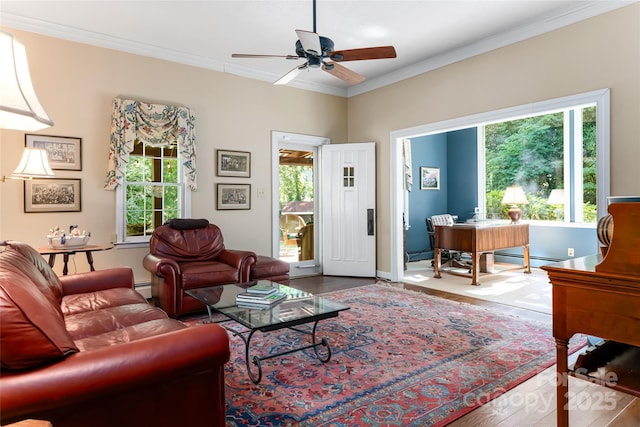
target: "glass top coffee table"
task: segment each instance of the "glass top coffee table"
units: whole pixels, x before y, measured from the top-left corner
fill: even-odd
[[[316,336],[317,323],[321,320],[338,316],[339,312],[349,309],[349,307],[321,296],[317,296],[285,285],[263,280],[241,284],[230,284],[190,290],[185,292],[206,305],[211,322],[222,323],[233,321],[245,326],[246,330],[242,331],[222,325],[235,336],[239,336],[245,344],[245,360],[249,377],[254,384],[258,384],[262,377],[261,361],[303,350],[313,348],[318,359],[325,364],[331,357],[331,352],[328,341],[324,338],[318,340]],[[250,358],[250,343],[255,331],[266,332],[277,330],[287,328],[312,336],[310,344],[273,354],[260,357],[256,355]],[[287,298],[272,305],[257,308],[238,306],[236,302],[236,296],[257,283],[262,286],[269,285],[286,294]],[[223,315],[227,318],[219,322],[214,320],[215,312]],[[251,363],[257,367],[257,374],[253,373]],[[304,328],[298,328],[299,325],[313,325]]]

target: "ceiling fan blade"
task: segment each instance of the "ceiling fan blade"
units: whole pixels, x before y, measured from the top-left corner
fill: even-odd
[[[303,70],[308,68],[308,62],[304,64],[294,68],[275,82],[272,84],[277,85],[283,85],[288,83],[299,75]]]
[[[300,57],[295,55],[275,55],[249,54],[232,54],[232,58],[275,58],[296,59],[300,59]]]
[[[360,83],[367,79],[363,76],[337,63],[330,62],[323,64],[323,70],[336,77],[346,82],[351,85],[355,85]]]
[[[320,41],[320,37],[317,33],[304,30],[295,30],[304,50],[308,53],[314,56],[322,56],[322,51]]]
[[[331,52],[329,56],[333,61],[344,62],[344,61],[367,60],[373,59],[396,58],[396,52],[394,46],[381,46],[379,47],[375,47],[355,49],[336,51]]]

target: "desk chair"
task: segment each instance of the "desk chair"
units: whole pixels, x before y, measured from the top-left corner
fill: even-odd
[[[447,214],[443,214],[441,215],[435,215],[429,218],[426,218],[426,226],[429,239],[431,244],[431,248],[434,249],[435,245],[435,231],[434,226],[452,226],[458,217]],[[453,250],[443,249],[441,253],[441,266],[455,267],[458,268],[467,268],[471,274],[472,263],[461,258],[462,252]],[[432,261],[432,266],[434,265],[434,261]]]

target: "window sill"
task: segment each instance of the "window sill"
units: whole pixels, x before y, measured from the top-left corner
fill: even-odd
[[[594,229],[592,230],[596,230],[596,223],[575,223],[555,221],[526,220],[521,220],[522,223],[527,223],[534,227],[541,227],[564,228]]]
[[[125,249],[132,248],[149,248],[149,242],[147,241],[145,242],[115,242],[114,245],[115,246],[119,248]]]

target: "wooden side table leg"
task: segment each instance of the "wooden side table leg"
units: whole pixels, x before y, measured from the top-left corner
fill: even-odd
[[[56,254],[51,253],[53,254],[49,254],[48,264],[49,264],[51,268],[53,268],[55,264]]]
[[[63,270],[63,275],[65,275],[65,277],[68,273],[68,269],[69,253],[64,253],[63,256],[64,263]]]
[[[558,427],[569,427],[568,396],[568,340],[555,338],[557,354],[557,374],[556,378],[557,424]]]
[[[434,250],[434,278],[441,278],[440,269],[441,257],[441,253],[442,249],[437,248],[435,249]]]
[[[87,261],[90,267],[90,271],[95,271],[95,269],[93,263],[92,251],[87,251],[86,254]]]

